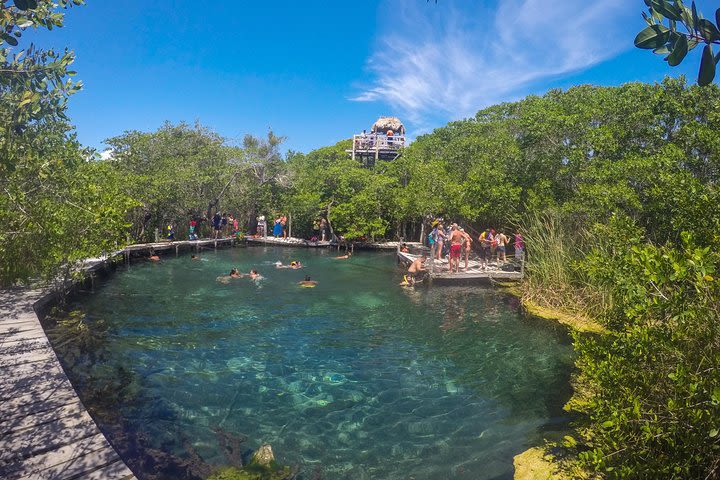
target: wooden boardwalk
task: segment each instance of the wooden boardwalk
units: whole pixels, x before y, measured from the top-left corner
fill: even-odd
[[[278,238],[270,236],[268,237],[246,237],[246,241],[251,244],[262,245],[273,245],[295,247],[319,248],[338,247],[337,243],[326,241],[314,241],[291,237],[285,238]],[[397,250],[401,242],[395,241],[383,242],[348,242],[340,245],[341,248],[359,249],[368,250]],[[419,247],[422,245],[418,242],[402,242],[412,247]]]
[[[85,409],[61,367],[35,312],[34,305],[43,298],[43,292],[24,290],[9,290],[0,292],[0,476],[4,480],[26,479],[42,480],[99,479],[134,479],[134,476],[105,438]]]
[[[441,260],[435,260],[432,268],[429,264],[430,260],[426,262],[427,273],[432,280],[441,280],[446,283],[455,281],[484,280],[516,281],[523,278],[522,272],[501,270],[494,265],[484,269],[481,268],[481,263],[477,260],[469,260],[467,273],[463,271],[464,267],[464,257],[460,261],[460,268],[458,273],[450,273],[448,269],[448,260],[445,258]],[[401,263],[408,265],[414,261],[419,256],[413,254],[401,252],[397,252],[398,258]]]
[[[250,244],[263,245],[272,245],[294,247],[319,248],[326,248],[336,245],[328,241],[312,241],[293,237],[283,238],[278,238],[271,236],[266,237],[246,237],[246,241]]]

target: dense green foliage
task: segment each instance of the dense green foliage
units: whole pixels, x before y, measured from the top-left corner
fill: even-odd
[[[185,238],[190,218],[208,217],[216,211],[229,212],[242,218],[241,224],[250,223],[257,213],[278,210],[272,207],[278,202],[279,192],[287,181],[287,169],[278,149],[284,139],[269,132],[265,140],[246,135],[242,147],[230,146],[220,136],[200,125],[166,124],[155,132],[128,132],[106,141],[112,147],[112,156],[105,163],[123,177],[124,192],[140,204],[128,212],[128,219],[132,226],[130,232],[133,242],[155,241],[155,229],[161,232],[170,224],[175,227],[178,238]]]
[[[581,386],[590,393],[572,403],[583,415],[578,422],[578,461],[580,466],[608,478],[717,478],[719,472],[720,362],[717,271],[720,261],[714,249],[720,233],[718,202],[720,92],[716,87],[686,88],[681,81],[669,80],[658,86],[628,85],[618,88],[579,87],[502,107],[502,120],[514,133],[522,163],[533,163],[529,177],[516,177],[521,202],[516,211],[525,230],[530,256],[525,295],[549,306],[563,308],[600,321],[609,333],[590,337],[579,335],[575,337]],[[478,113],[480,122],[488,118],[486,111]]]
[[[80,260],[114,250],[126,242],[154,240],[154,232],[174,224],[177,238],[186,237],[188,220],[221,211],[238,216],[245,231],[253,232],[257,215],[291,214],[295,236],[312,236],[314,221],[326,217],[334,232],[347,238],[423,238],[428,220],[440,216],[461,222],[472,231],[487,226],[524,228],[529,254],[524,294],[533,301],[593,318],[605,327],[605,335],[576,337],[580,383],[588,393],[572,403],[581,414],[575,435],[576,465],[605,478],[718,478],[720,474],[720,289],[718,285],[720,220],[720,90],[716,86],[688,87],[683,80],[667,80],[660,85],[630,84],[615,88],[582,86],[486,108],[472,118],[452,123],[414,141],[397,160],[365,168],[348,157],[349,140],[308,153],[279,153],[283,139],[270,132],[266,138],[246,137],[241,145],[233,145],[201,125],[166,124],[154,132],[127,132],[108,141],[113,155],[103,161],[79,145],[65,116],[65,102],[80,86],[68,80],[73,54],[16,49],[25,28],[62,26],[62,9],[70,2],[18,1],[0,11],[0,181],[0,284],[7,285],[33,278],[67,278]],[[714,29],[678,2],[651,1],[650,33],[640,39],[642,45],[667,50],[673,63],[681,61],[685,48],[672,23],[667,31],[660,29],[661,16],[691,26],[689,41],[716,42]]]
[[[10,7],[3,1],[0,13],[0,95],[0,286],[38,276],[53,280],[70,277],[73,265],[80,259],[96,256],[114,247],[126,235],[125,211],[134,202],[119,190],[121,182],[116,171],[106,164],[87,161],[91,154],[79,145],[65,116],[67,98],[81,87],[67,78],[75,73],[68,69],[74,59],[72,53],[18,47],[18,38],[29,28],[52,28],[62,26],[64,8],[79,1],[55,3],[47,0],[16,2]]]

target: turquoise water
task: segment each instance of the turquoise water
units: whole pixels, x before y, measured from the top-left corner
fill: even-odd
[[[180,456],[187,455],[187,442],[207,463],[226,464],[216,429],[247,437],[247,449],[270,442],[280,464],[301,465],[305,473],[321,469],[325,479],[487,479],[512,478],[512,457],[538,440],[540,429],[565,421],[560,407],[568,395],[568,377],[572,362],[570,345],[552,325],[518,315],[513,300],[487,287],[437,287],[408,290],[398,286],[401,275],[392,254],[362,252],[350,260],[335,260],[331,251],[252,247],[204,253],[198,262],[187,256],[134,265],[115,275],[78,302],[90,321],[105,321],[109,337],[100,357],[79,381],[81,387],[96,384],[91,377],[122,367],[131,373],[137,395],[117,407],[128,428],[142,433],[153,446]],[[223,285],[215,279],[235,266],[245,273],[255,266],[265,278],[258,283],[242,278]],[[308,266],[301,270],[277,270],[272,263],[298,259]],[[305,274],[320,282],[316,288],[300,288],[296,284]]]

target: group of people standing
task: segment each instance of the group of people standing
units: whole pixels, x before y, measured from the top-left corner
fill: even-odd
[[[287,222],[288,220],[286,215],[283,214],[276,217],[275,218],[273,230],[273,236],[277,238],[287,238]]]
[[[455,223],[445,228],[442,223],[438,223],[428,236],[429,247],[434,248],[434,260],[440,260],[448,254],[449,271],[456,274],[459,270],[460,260],[464,256],[464,271],[468,271],[469,258],[473,243],[473,237]],[[510,238],[502,232],[487,227],[477,238],[479,246],[479,257],[482,270],[488,268],[490,262],[494,259],[500,267],[507,262],[506,250],[510,243]],[[516,258],[522,259],[524,252],[524,240],[520,231],[516,230],[514,237],[514,250]]]
[[[231,235],[236,235],[240,233],[238,218],[228,213],[220,213],[219,211],[214,214],[210,220],[210,224],[213,232],[213,239],[222,238]],[[190,218],[188,225],[188,240],[197,240],[203,236],[203,233],[201,232],[203,223],[208,221],[207,217],[201,215],[197,215]],[[175,230],[173,225],[167,225],[167,240],[174,241]]]
[[[367,149],[371,149],[377,146],[383,146],[384,142],[387,146],[392,147],[396,144],[401,145],[403,140],[391,129],[387,129],[384,133],[375,131],[369,134],[368,135],[364,129],[360,137],[361,138],[355,140],[356,144],[356,148]]]
[[[214,234],[214,238],[223,237],[227,237],[231,233],[236,235],[239,231],[239,223],[237,219],[226,213],[220,214],[220,212],[216,212],[212,220]]]

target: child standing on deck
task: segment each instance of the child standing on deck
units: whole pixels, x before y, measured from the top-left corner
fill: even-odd
[[[514,236],[514,240],[515,258],[522,261],[524,257],[524,239],[519,229],[516,229],[516,232]]]
[[[489,259],[491,255],[491,246],[493,242],[493,236],[491,231],[488,227],[478,238],[480,246],[480,253],[481,265],[483,269],[486,269],[488,265]]]

